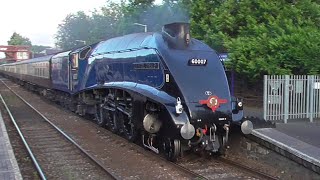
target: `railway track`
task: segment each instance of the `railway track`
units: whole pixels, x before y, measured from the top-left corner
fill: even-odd
[[[183,175],[191,179],[235,179],[233,178],[240,179],[277,179],[277,178],[270,176],[259,171],[230,160],[223,158],[214,158],[210,157],[209,159],[200,157],[197,155],[192,153],[187,155],[182,160],[177,163],[172,163],[168,161],[168,167],[178,169],[185,174]],[[153,155],[155,154],[149,151],[144,151],[144,153]],[[137,148],[141,148],[141,146],[134,144]]]
[[[257,169],[252,168],[239,163],[232,160],[226,159],[228,158],[221,157],[220,156],[217,160],[223,163],[232,165],[233,166],[253,174],[257,176],[258,177],[265,179],[272,180],[276,180],[280,178],[275,177],[270,175],[257,170]]]
[[[168,163],[175,168],[180,170],[190,175],[191,179],[200,179],[204,180],[215,179],[253,179],[274,180],[278,180],[279,178],[270,175],[262,172],[254,168],[249,167],[224,157],[215,157],[211,156],[205,157],[200,157],[198,154],[190,153],[185,156],[177,162],[172,162],[168,161]],[[149,151],[145,151],[145,153],[155,154],[153,152]],[[135,146],[140,147],[139,145],[135,144]],[[160,158],[165,159],[165,158],[160,156]]]
[[[103,166],[92,156],[74,141],[65,133],[51,122],[31,105],[9,87],[1,80],[1,84],[5,85],[8,89],[4,91],[0,94],[0,98],[8,113],[20,136],[37,170],[41,179],[120,179],[112,174],[108,168]]]
[[[190,169],[195,173],[200,175],[206,179],[256,179],[273,180],[280,179],[272,176],[255,169],[244,165],[224,157],[202,156],[201,158],[198,154],[190,153],[185,156],[180,162],[176,163],[176,165],[186,169]],[[240,171],[240,174],[236,173]]]
[[[200,157],[198,154],[191,153],[185,156],[184,156],[182,160],[176,163],[172,163],[178,168],[181,168],[187,171],[192,171],[190,172],[196,174],[203,179],[255,179],[274,180],[278,180],[279,178],[270,175],[260,171],[258,169],[250,167],[229,159],[225,157],[220,157],[206,156]],[[243,173],[241,174],[235,173],[232,171],[227,171],[231,169],[237,169]]]

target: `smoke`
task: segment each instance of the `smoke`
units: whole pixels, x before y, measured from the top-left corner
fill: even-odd
[[[161,29],[163,25],[175,22],[189,22],[190,18],[189,19],[189,14],[187,8],[183,7],[183,4],[176,2],[166,2],[161,5],[155,5],[143,11],[144,12],[140,15],[139,20],[142,24],[146,24],[148,27],[148,31],[161,31]]]
[[[171,4],[166,4],[165,9],[168,9],[169,15],[169,16],[167,20],[166,25],[167,23],[178,22],[189,22],[190,18],[189,16],[189,12],[187,8],[182,6],[182,4],[175,4],[172,6],[169,5]]]

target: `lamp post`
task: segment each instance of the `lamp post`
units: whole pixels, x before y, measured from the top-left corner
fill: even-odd
[[[147,32],[147,25],[138,23],[134,23],[134,25],[143,26],[144,27],[144,31]]]
[[[86,41],[82,40],[74,40],[77,42],[81,42],[85,45],[86,45]]]

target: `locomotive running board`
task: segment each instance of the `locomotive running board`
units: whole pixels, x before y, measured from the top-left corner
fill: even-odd
[[[159,154],[159,150],[151,145],[149,145],[145,144],[144,137],[144,135],[142,135],[143,146],[155,152],[155,153]]]

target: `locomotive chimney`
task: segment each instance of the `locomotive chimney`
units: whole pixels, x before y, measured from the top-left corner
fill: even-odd
[[[180,49],[184,49],[188,47],[190,43],[191,39],[190,34],[190,27],[189,23],[170,23],[172,24],[167,24],[163,26],[162,31],[163,37],[168,43],[171,48]]]

